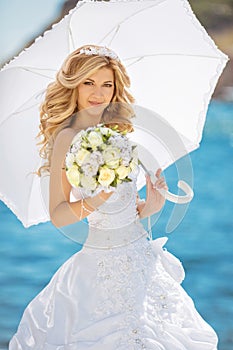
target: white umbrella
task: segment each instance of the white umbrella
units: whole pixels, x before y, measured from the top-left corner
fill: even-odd
[[[36,40],[34,44],[3,68],[0,73],[0,102],[1,108],[0,123],[1,161],[5,168],[0,173],[0,197],[18,217],[25,227],[49,220],[48,214],[41,196],[40,180],[32,174],[41,164],[35,138],[38,131],[39,117],[38,107],[41,102],[48,83],[54,80],[55,74],[68,54],[75,49],[85,44],[95,44],[110,47],[117,53],[127,68],[132,82],[132,93],[136,98],[137,104],[156,112],[187,142],[187,152],[196,149],[199,145],[209,102],[219,77],[228,59],[215,45],[193,13],[187,0],[155,0],[123,1],[80,1],[77,5],[62,21]],[[172,163],[164,160],[164,168]]]

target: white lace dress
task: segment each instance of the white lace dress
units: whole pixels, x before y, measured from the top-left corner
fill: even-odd
[[[62,265],[45,288],[32,301],[25,310],[17,332],[10,342],[9,350],[122,350],[137,350],[141,349],[156,350],[217,350],[217,337],[214,331],[201,317],[195,309],[193,302],[180,285],[184,275],[183,269],[179,261],[172,255],[162,248],[167,238],[160,238],[154,241],[148,241],[146,233],[137,216],[136,205],[136,180],[120,185],[115,193],[98,210],[89,215],[90,230],[86,246]]]

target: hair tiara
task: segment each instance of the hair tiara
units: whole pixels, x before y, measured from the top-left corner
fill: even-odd
[[[88,56],[96,55],[101,56],[102,56],[114,59],[118,61],[120,61],[119,57],[117,55],[114,51],[111,50],[106,47],[102,47],[98,48],[91,46],[90,47],[81,49],[80,52],[80,54],[84,54]]]

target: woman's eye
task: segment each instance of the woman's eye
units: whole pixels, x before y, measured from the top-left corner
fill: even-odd
[[[87,85],[91,86],[95,84],[94,83],[90,81],[86,81],[82,84]],[[113,84],[109,83],[108,83],[107,83],[102,86],[110,88],[114,85]]]

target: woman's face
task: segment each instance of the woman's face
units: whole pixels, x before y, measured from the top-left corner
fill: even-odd
[[[78,85],[77,90],[78,88],[78,110],[80,111],[85,109],[89,109],[90,114],[102,114],[105,107],[111,102],[114,92],[114,75],[112,69],[103,67],[98,70],[97,72],[90,76],[88,78]]]

